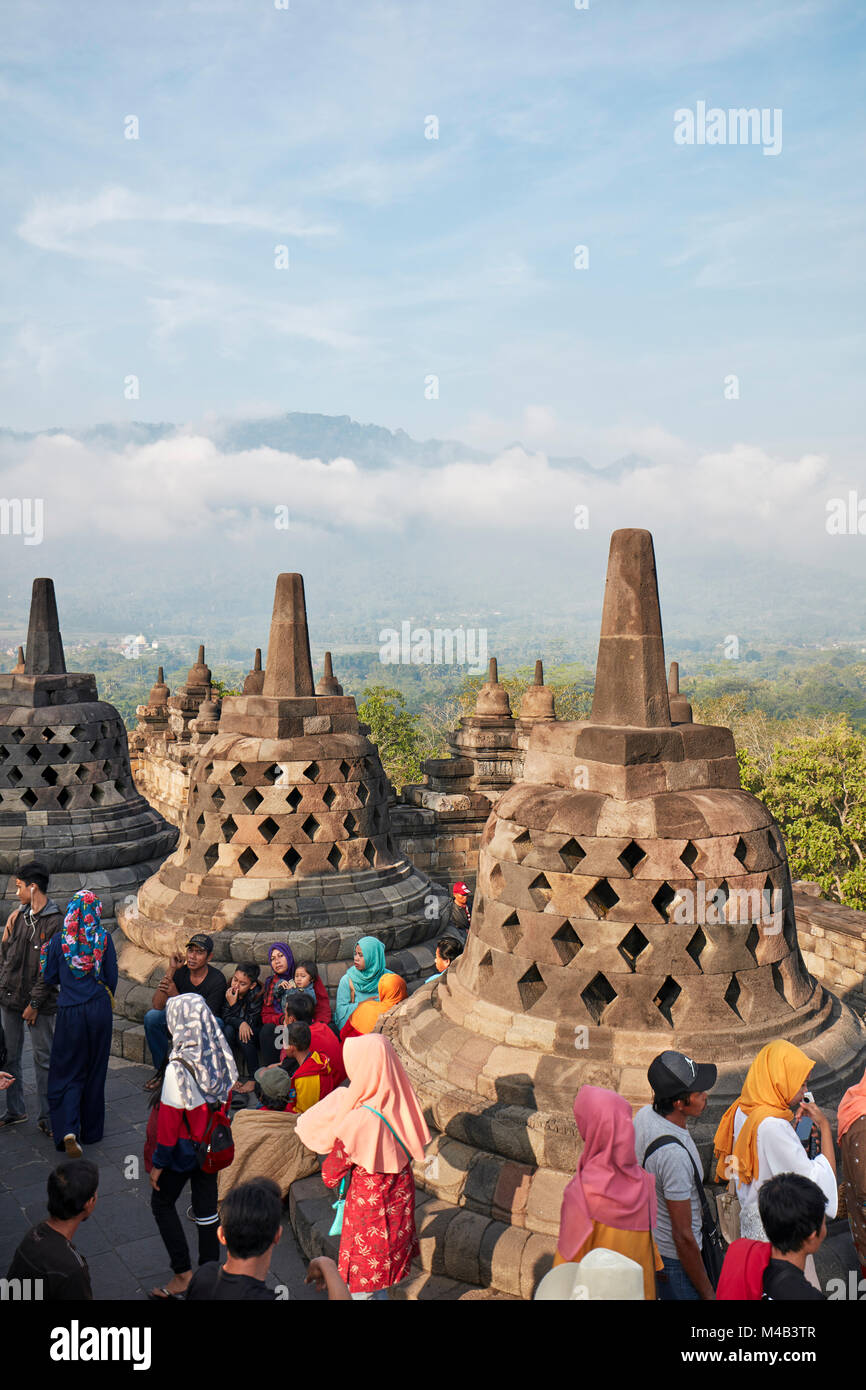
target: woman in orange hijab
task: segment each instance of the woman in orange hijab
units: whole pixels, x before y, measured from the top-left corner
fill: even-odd
[[[838,1109],[838,1135],[847,1187],[847,1205],[850,1228],[862,1273],[866,1277],[866,1072],[863,1078],[845,1092]]]
[[[741,1209],[740,1236],[766,1241],[758,1209],[758,1190],[763,1183],[779,1172],[796,1172],[813,1180],[825,1194],[828,1219],[835,1217],[838,1201],[834,1147],[829,1122],[816,1103],[804,1101],[807,1078],[815,1064],[806,1054],[789,1042],[779,1039],[762,1048],[750,1067],[740,1095],[725,1112],[715,1134],[714,1147],[718,1156],[716,1178],[723,1183],[734,1177]],[[793,1125],[807,1115],[819,1128],[823,1151],[814,1159],[809,1159]],[[807,1261],[806,1276],[815,1284],[813,1261],[811,1272]]]
[[[407,985],[403,978],[393,973],[385,973],[380,978],[378,984],[378,1000],[366,1000],[359,1004],[341,1030],[340,1037],[343,1042],[348,1038],[374,1032],[378,1019],[408,997]]]

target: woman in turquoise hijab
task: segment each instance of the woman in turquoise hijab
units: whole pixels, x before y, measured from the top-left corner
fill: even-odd
[[[338,1029],[342,1028],[358,1004],[368,999],[378,999],[378,981],[386,973],[385,952],[381,941],[375,937],[365,936],[360,939],[355,949],[353,963],[339,983],[336,999],[335,1020]]]

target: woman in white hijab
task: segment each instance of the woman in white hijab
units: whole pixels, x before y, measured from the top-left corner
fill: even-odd
[[[145,1149],[145,1163],[153,1189],[151,1206],[159,1231],[165,1243],[174,1277],[164,1286],[151,1291],[151,1299],[181,1298],[192,1278],[190,1254],[176,1204],[186,1182],[190,1180],[193,1218],[198,1229],[199,1265],[219,1260],[217,1193],[217,1174],[204,1173],[198,1163],[197,1144],[204,1139],[213,1118],[212,1106],[227,1107],[238,1073],[230,1048],[205,1000],[197,994],[182,994],[166,1001],[166,1022],[173,1041],[161,1089],[157,1094],[155,1117],[148,1125],[149,1144]]]

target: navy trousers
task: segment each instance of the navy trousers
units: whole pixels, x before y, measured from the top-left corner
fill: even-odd
[[[103,1137],[105,1110],[104,1093],[112,1035],[112,1007],[107,993],[86,1003],[58,1008],[49,1068],[48,1099],[53,1136],[58,1149],[62,1149],[65,1135],[72,1133],[84,1144],[98,1143]]]

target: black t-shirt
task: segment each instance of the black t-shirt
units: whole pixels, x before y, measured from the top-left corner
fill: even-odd
[[[183,965],[177,969],[174,975],[174,983],[179,994],[190,993],[197,993],[205,1000],[215,1017],[222,1018],[227,984],[224,974],[215,967],[209,965],[204,979],[198,986],[191,982],[189,967]]]
[[[225,1273],[217,1263],[207,1263],[199,1268],[190,1283],[187,1293],[187,1301],[276,1301],[275,1291],[267,1288],[264,1282],[247,1275]]]
[[[43,1280],[42,1301],[72,1301],[89,1300],[93,1298],[88,1267],[85,1259],[64,1236],[44,1222],[34,1227],[22,1241],[15,1252],[7,1274],[7,1278]]]
[[[802,1271],[788,1261],[771,1259],[764,1274],[764,1298],[774,1301],[825,1301],[824,1295],[808,1281]]]

